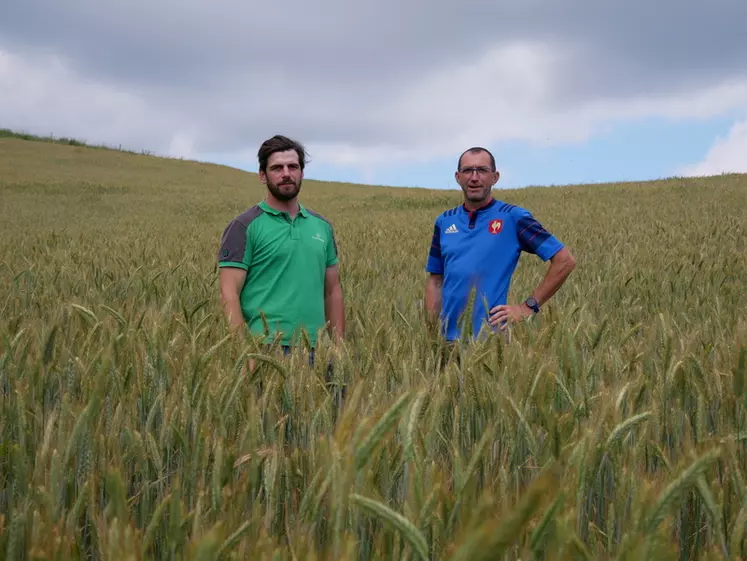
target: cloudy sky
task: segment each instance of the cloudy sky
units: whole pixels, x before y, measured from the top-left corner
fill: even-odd
[[[624,2],[525,0],[519,3],[500,0],[379,0],[375,2],[282,0],[276,2],[169,0],[0,0],[0,127],[63,136],[161,154],[217,162],[256,171],[256,151],[262,140],[278,132],[300,139],[312,153],[307,178],[454,189],[453,174],[459,152],[472,145],[484,145],[493,150],[503,175],[499,186],[510,187],[709,174],[747,170],[747,6],[746,0],[628,0]]]

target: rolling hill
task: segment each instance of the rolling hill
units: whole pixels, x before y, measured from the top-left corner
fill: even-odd
[[[333,221],[339,247],[347,323],[346,346],[336,355],[322,343],[314,369],[296,355],[284,360],[265,354],[252,340],[228,336],[218,303],[216,251],[225,224],[264,195],[257,175],[228,167],[0,134],[0,551],[10,560],[24,551],[42,558],[193,558],[354,559],[468,559],[659,558],[745,558],[745,456],[747,329],[747,175],[495,191],[497,198],[527,208],[573,251],[578,268],[536,319],[513,327],[510,345],[497,338],[449,350],[422,325],[423,273],[435,216],[460,203],[460,192],[304,181],[302,201]],[[547,265],[525,254],[513,279],[510,300],[523,299],[539,281]],[[245,365],[252,352],[262,364],[253,376]],[[325,366],[334,357],[334,378],[325,384]]]

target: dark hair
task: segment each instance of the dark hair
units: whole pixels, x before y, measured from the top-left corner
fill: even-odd
[[[307,162],[307,158],[305,150],[302,144],[285,136],[280,135],[276,135],[265,141],[260,147],[257,154],[258,158],[260,171],[266,172],[267,163],[269,158],[273,153],[282,152],[289,150],[294,150],[297,152],[301,169],[303,170]]]
[[[483,152],[487,153],[490,157],[491,164],[492,168],[492,172],[496,170],[496,164],[495,159],[491,152],[487,149],[482,147],[473,147],[464,151],[460,156],[458,160],[457,170],[461,169],[461,160],[464,154],[471,153],[478,153]]]

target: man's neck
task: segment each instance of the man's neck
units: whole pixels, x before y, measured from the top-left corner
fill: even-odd
[[[475,211],[480,209],[488,205],[492,200],[493,198],[492,195],[483,200],[478,202],[466,200],[464,202],[464,206],[467,210],[471,211]]]
[[[293,218],[300,210],[300,206],[297,197],[287,201],[279,200],[270,193],[267,193],[266,200],[267,204],[274,209],[282,212],[286,212]]]

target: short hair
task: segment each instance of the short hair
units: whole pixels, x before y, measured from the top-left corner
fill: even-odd
[[[266,173],[267,163],[270,156],[277,152],[283,152],[289,150],[295,150],[298,155],[300,166],[303,171],[307,162],[307,157],[305,149],[301,143],[281,135],[276,135],[263,142],[258,151],[259,170]]]
[[[457,170],[461,169],[461,162],[462,158],[465,154],[470,153],[476,154],[477,153],[484,152],[489,155],[492,168],[492,171],[496,171],[496,164],[495,159],[491,152],[487,149],[483,147],[476,146],[468,149],[463,152],[458,159]]]

